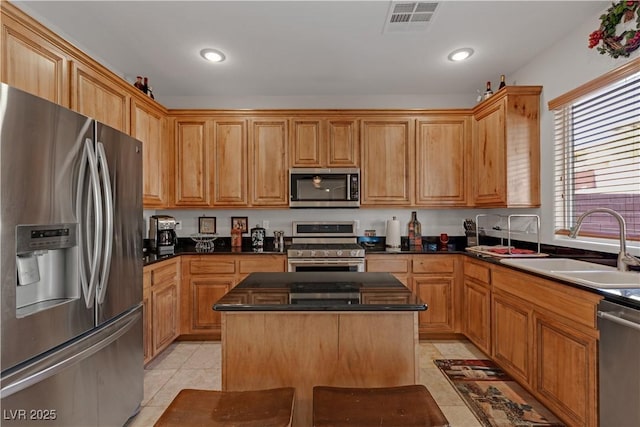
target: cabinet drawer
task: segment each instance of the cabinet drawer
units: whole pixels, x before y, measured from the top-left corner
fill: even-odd
[[[490,283],[490,269],[489,265],[481,265],[477,263],[471,261],[465,260],[464,267],[464,275],[471,278],[475,279],[483,283],[488,284]]]
[[[435,255],[424,255],[422,256],[414,256],[412,263],[412,272],[417,273],[453,273],[454,269],[454,257]]]
[[[161,265],[153,268],[151,271],[151,279],[150,286],[156,286],[172,282],[177,282],[178,276],[177,261],[171,261],[165,265]]]
[[[394,255],[389,255],[385,256],[367,256],[366,261],[366,272],[379,272],[402,273],[409,273],[409,259],[405,257]]]
[[[239,259],[239,272],[242,274],[246,274],[256,272],[285,272],[285,257],[277,255],[273,256],[265,255],[258,255],[252,256],[251,255]]]
[[[193,275],[196,274],[235,274],[236,270],[235,261],[233,257],[225,257],[223,258],[202,259],[192,260],[189,263],[189,273]]]

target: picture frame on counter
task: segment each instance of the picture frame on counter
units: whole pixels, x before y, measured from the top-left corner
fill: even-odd
[[[232,216],[231,219],[231,229],[240,229],[242,233],[248,233],[248,217],[238,217]]]
[[[216,234],[216,217],[206,217],[198,217],[198,232],[204,234]]]

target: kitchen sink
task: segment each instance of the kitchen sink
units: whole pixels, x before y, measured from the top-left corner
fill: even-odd
[[[622,272],[613,267],[582,261],[566,258],[548,258],[544,259],[501,259],[502,263],[548,276],[564,280],[594,288],[607,289],[640,288],[640,273],[634,272]]]

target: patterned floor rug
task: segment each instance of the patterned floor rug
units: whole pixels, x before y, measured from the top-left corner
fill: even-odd
[[[539,427],[550,427],[565,426],[558,419],[528,392],[513,380],[490,360],[442,359],[433,361],[446,376],[482,425],[489,427],[516,426]]]

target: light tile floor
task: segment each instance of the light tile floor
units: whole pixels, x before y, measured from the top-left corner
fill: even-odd
[[[141,410],[138,415],[129,421],[126,427],[151,427],[182,388],[221,390],[221,372],[220,367],[221,347],[219,342],[200,342],[180,341],[171,345],[145,368],[144,383],[144,394]],[[427,387],[449,421],[452,427],[482,427],[473,415],[446,378],[433,363],[433,359],[483,359],[487,357],[468,341],[420,341],[420,381]]]

